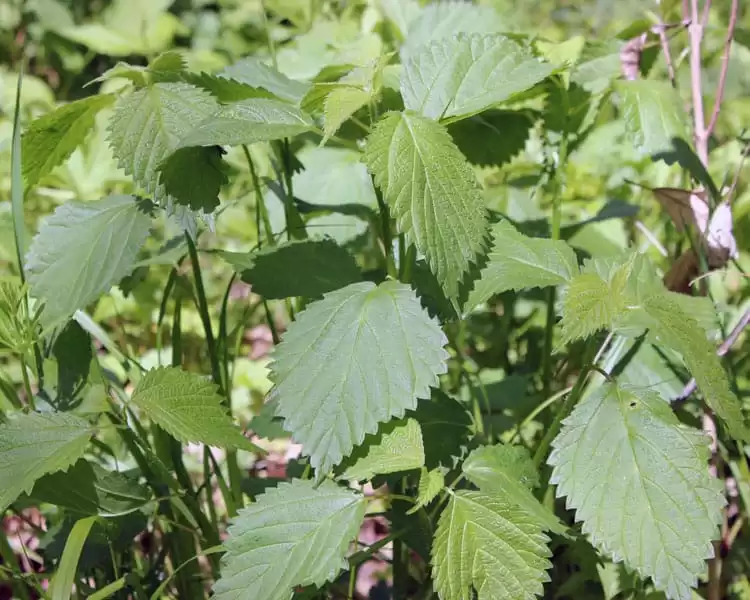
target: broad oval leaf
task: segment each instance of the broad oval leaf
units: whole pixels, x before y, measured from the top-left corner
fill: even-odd
[[[349,543],[355,539],[365,515],[366,505],[364,497],[325,479],[317,488],[311,480],[294,480],[290,483],[282,483],[258,497],[255,503],[241,510],[228,529],[229,536],[223,545],[227,552],[223,559],[222,577],[214,584],[214,599],[219,600],[234,600],[238,598],[257,600],[289,600],[295,587],[309,585],[321,586],[335,577],[347,564],[344,559]]]
[[[220,106],[216,111],[199,123],[182,138],[178,147],[224,145],[235,146],[292,137],[315,128],[314,124],[309,116],[293,105],[282,101],[264,98],[251,98],[246,100]]]
[[[39,413],[32,412],[25,414],[11,414],[7,422],[0,425],[0,511],[4,511],[21,493],[29,493],[37,480],[47,474],[66,469],[82,456],[94,429],[87,421],[68,413]]]
[[[503,166],[524,150],[538,114],[532,111],[516,111],[492,109],[477,115],[449,124],[448,130],[457,146],[471,164],[482,166]]]
[[[103,94],[69,103],[33,121],[22,136],[23,173],[27,186],[32,186],[68,158],[78,146],[82,144],[90,130],[94,127],[97,113],[114,102],[115,96]]]
[[[461,490],[453,493],[450,502],[441,515],[433,544],[432,557],[434,586],[442,600],[464,600],[472,597],[472,587],[476,592],[479,600],[532,600],[543,593],[543,583],[549,580],[546,570],[552,566],[547,557],[551,554],[547,546],[549,540],[536,520],[516,505],[496,494]]]
[[[176,367],[165,367],[151,370],[140,380],[132,395],[131,402],[141,410],[155,423],[181,442],[199,442],[216,447],[241,449],[253,452],[263,452],[258,447],[251,443],[233,423],[231,418],[222,405],[222,398],[218,393],[217,386],[200,375],[188,372]]]
[[[712,541],[718,533],[717,527],[724,502],[719,481],[710,477],[708,469],[709,450],[707,438],[699,432],[680,423],[667,403],[651,392],[636,388],[622,388],[614,384],[605,384],[585,398],[565,421],[562,430],[553,442],[553,449],[548,462],[554,467],[551,482],[557,485],[557,496],[567,496],[566,505],[576,511],[576,519],[583,522],[583,530],[597,548],[646,577],[651,577],[658,588],[674,599],[689,599],[698,575],[705,570],[705,560],[713,555]]]
[[[425,456],[420,425],[414,418],[403,420],[396,420],[383,424],[377,434],[365,438],[365,443],[356,449],[349,459],[352,464],[342,473],[342,478],[353,481],[370,480],[376,475],[392,473],[422,468],[425,462]]]
[[[443,126],[414,113],[390,113],[379,122],[369,137],[365,153],[365,160],[378,185],[383,191],[399,228],[426,258],[430,267],[448,296],[458,298],[460,284],[485,247],[488,230],[487,214],[475,175]]]
[[[401,91],[406,109],[412,110],[432,119],[449,119],[454,120],[474,115],[505,101],[515,94],[522,92],[545,79],[555,69],[552,65],[542,62],[516,42],[502,35],[459,34],[455,37],[432,42],[408,58],[404,63],[401,79]]]
[[[518,232],[508,221],[502,220],[492,227],[492,244],[488,257],[488,263],[482,272],[467,300],[466,309],[474,307],[495,295],[506,291],[558,285],[570,281],[579,271],[575,251],[564,241],[530,237]]]
[[[284,427],[310,458],[311,464],[323,475],[365,440],[365,434],[376,433],[379,423],[403,416],[405,411],[416,406],[418,398],[429,397],[429,387],[437,384],[437,376],[445,372],[447,353],[443,347],[448,341],[437,323],[427,315],[413,291],[406,285],[393,281],[387,281],[377,286],[370,282],[355,283],[330,293],[307,307],[291,325],[272,355],[271,378],[275,383],[270,399],[278,402],[276,414],[285,419]]]
[[[46,325],[57,324],[94,300],[131,271],[138,253],[148,234],[151,220],[133,196],[117,195],[95,202],[82,203],[72,202],[58,207],[55,212],[44,220],[27,253],[25,267],[32,296],[46,303],[41,318]]]
[[[442,467],[450,469],[456,466],[457,460],[463,456],[466,450],[471,432],[472,420],[464,405],[442,391],[433,388],[431,397],[420,400],[416,409],[408,412],[408,416],[417,420],[420,424],[425,452],[426,468],[431,469]]]
[[[153,195],[155,201],[161,203],[166,199],[166,193],[160,178],[159,168],[164,160],[177,149],[179,141],[191,130],[216,111],[219,105],[209,93],[197,87],[184,83],[157,83],[151,86],[136,91],[120,100],[116,106],[109,125],[109,139],[111,148],[119,166],[142,188]]]
[[[538,475],[527,450],[521,446],[497,445],[480,447],[471,452],[462,465],[462,469],[468,480],[477,486],[484,493],[501,495],[510,502],[516,504],[519,509],[524,510],[537,519],[540,526],[547,530],[557,533],[562,533],[567,529],[553,513],[537,500],[530,490],[538,485]]]
[[[643,154],[650,156],[671,151],[675,139],[684,140],[689,139],[682,100],[677,92],[666,81],[638,80],[616,82],[615,88],[621,100],[622,117],[631,140],[636,149]]]

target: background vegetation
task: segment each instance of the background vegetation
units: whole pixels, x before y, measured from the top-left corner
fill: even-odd
[[[330,573],[280,583],[278,588],[243,592],[232,598],[431,598],[469,598],[472,592],[439,573],[433,540],[441,513],[456,490],[491,489],[480,469],[510,470],[521,497],[537,502],[552,542],[528,550],[550,567],[544,588],[538,562],[514,567],[522,583],[483,588],[473,579],[479,598],[707,598],[750,598],[750,473],[742,411],[723,413],[719,396],[692,392],[717,348],[733,394],[746,407],[750,380],[748,335],[750,220],[746,128],[750,120],[750,11],[743,2],[487,1],[449,3],[431,12],[414,0],[0,0],[0,414],[0,509],[5,510],[0,545],[0,598],[204,598],[219,577],[228,523],[241,507],[291,493],[299,508],[313,502],[310,489],[276,485],[307,486],[339,462],[293,443],[266,397],[272,387],[269,353],[302,313],[321,322],[328,313],[313,307],[322,294],[361,280],[397,279],[415,288],[426,311],[441,323],[447,351],[432,405],[420,404],[396,436],[387,423],[336,470],[369,500],[362,520],[328,517],[328,529],[357,540]],[[725,500],[712,560],[686,565],[687,574],[667,583],[626,553],[625,557],[592,525],[583,529],[554,488],[566,489],[565,476],[546,467],[554,436],[587,384],[594,395],[612,376],[671,401],[680,423],[710,435],[710,472]],[[428,38],[501,32],[525,47],[545,67],[521,86],[470,119],[437,110],[454,145],[464,155],[494,222],[494,242],[470,253],[471,262],[501,269],[472,282],[468,303],[461,268],[458,250],[446,252],[443,271],[408,243],[388,190],[389,175],[373,148],[388,135],[388,111],[403,109],[403,61]],[[607,301],[628,296],[611,281],[624,263],[606,261],[630,249],[643,251],[669,290],[712,300],[681,305],[692,321],[672,324],[674,336],[701,325],[710,339],[693,354],[624,334],[605,313],[556,322],[569,289],[542,288],[568,281],[503,270],[502,260],[524,246],[551,273],[567,262],[567,252],[608,265]],[[259,129],[214,129],[164,167],[150,160],[190,127],[190,111],[165,124],[136,104],[139,96],[158,85],[187,86],[225,104],[261,95],[303,105],[317,126],[256,134]],[[638,499],[617,486],[616,475],[595,469],[589,474],[620,499],[596,510],[607,523],[623,518],[622,532],[637,527]],[[680,510],[704,483],[700,473],[681,491],[655,466],[663,522],[683,523]],[[160,386],[201,402],[199,410],[170,423],[156,413],[171,400]],[[64,439],[43,420],[59,412],[88,424],[87,436]],[[85,208],[108,196],[108,248]],[[384,355],[369,347],[373,368],[398,369],[400,345],[386,346]],[[42,313],[22,288],[19,256],[24,256],[33,296],[48,303]],[[442,358],[421,349],[432,387]],[[667,449],[682,448],[666,428],[655,435]],[[371,453],[387,437],[396,462]],[[430,328],[415,317],[408,338],[420,338]],[[208,415],[215,419],[209,432],[190,427]],[[509,454],[481,455],[482,448],[514,448]],[[134,111],[126,123],[116,115],[130,101]],[[455,155],[433,159],[453,169]],[[443,570],[461,571],[452,554]],[[132,192],[153,202],[122,201]],[[266,73],[248,55],[273,68]]]

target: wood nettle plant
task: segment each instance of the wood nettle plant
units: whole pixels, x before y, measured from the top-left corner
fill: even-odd
[[[376,2],[380,18],[376,56],[344,55],[307,79],[281,73],[271,33],[267,52],[242,58],[216,74],[192,71],[177,49],[153,57],[146,66],[121,62],[97,78],[102,91],[61,105],[22,127],[16,111],[12,164],[17,276],[0,284],[0,349],[20,365],[22,389],[4,410],[0,433],[0,508],[55,505],[66,541],[48,591],[37,587],[32,577],[11,570],[19,597],[160,597],[235,599],[354,598],[357,569],[378,556],[391,565],[392,597],[452,600],[550,597],[720,599],[726,591],[719,546],[737,513],[728,513],[724,463],[736,466],[734,477],[750,482],[743,447],[750,442],[749,416],[721,359],[748,322],[744,317],[717,353],[719,319],[702,277],[736,258],[730,203],[737,186],[717,186],[707,167],[727,71],[714,94],[712,114],[703,114],[702,52],[705,19],[694,0],[683,22],[637,21],[613,43],[576,38],[558,42],[506,31],[492,8],[465,3]],[[658,163],[673,179],[643,180],[674,222],[665,244],[674,264],[644,247],[593,255],[572,240],[583,224],[567,221],[568,162],[606,120],[622,124],[622,138],[641,164]],[[24,239],[23,200],[79,147],[103,118],[112,155],[133,183],[98,201],[65,201],[41,222],[32,240]],[[235,421],[231,386],[246,322],[230,310],[230,290],[236,280],[248,283],[273,336],[268,392],[261,414],[247,425]],[[149,335],[160,356],[154,368],[142,368],[127,346],[128,337],[96,323],[90,308],[114,286],[131,291],[146,281],[160,289]],[[486,177],[496,177],[493,194],[516,185],[501,174],[534,144],[537,160],[532,193],[550,219],[514,219],[487,190]],[[254,480],[246,466],[269,451],[264,438],[282,437],[286,431],[302,454],[284,480]],[[214,228],[232,201],[255,212],[251,251],[226,246]],[[481,372],[488,365],[521,384],[502,393],[527,397],[533,403],[510,411],[490,400]],[[202,356],[188,368],[184,313],[194,306],[200,319]],[[579,589],[569,567],[586,557],[601,573],[601,588]],[[376,514],[386,519],[389,533],[373,545],[357,545],[362,523]],[[221,263],[224,293],[217,302],[207,291],[206,261]],[[181,231],[150,258],[144,251],[167,219]],[[632,206],[621,201],[591,220],[633,219]],[[182,448],[202,443],[198,480],[189,471]],[[105,567],[86,558],[88,543],[113,557]],[[727,57],[739,8],[737,0],[730,7]],[[677,398],[663,376],[689,386]],[[146,530],[154,551],[131,540]],[[673,60],[670,46],[684,45],[684,59]]]

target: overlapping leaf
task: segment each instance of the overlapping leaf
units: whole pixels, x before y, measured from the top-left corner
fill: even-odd
[[[310,87],[310,83],[297,81],[289,78],[277,70],[255,57],[247,56],[227,67],[220,73],[220,77],[233,80],[255,88],[262,88],[282,100],[299,105]]]
[[[310,117],[292,104],[268,98],[251,98],[243,101],[223,105],[199,122],[194,124],[193,128],[183,136],[177,147],[225,145],[234,146],[291,137],[313,129],[314,125]]]
[[[421,468],[425,462],[425,456],[420,425],[414,418],[393,421],[383,425],[378,433],[365,439],[365,443],[354,452],[349,459],[352,464],[344,472],[342,477],[349,480],[369,480],[379,474],[385,474]]]
[[[436,322],[430,319],[409,287],[394,281],[388,281],[376,286],[369,282],[356,283],[332,292],[308,306],[291,326],[273,355],[271,379],[276,383],[270,397],[278,402],[277,413],[285,419],[284,426],[310,457],[311,463],[322,475],[364,441],[365,435],[376,431],[379,423],[404,415],[405,410],[415,408],[418,398],[429,397],[429,387],[437,383],[437,376],[445,371],[447,354],[443,347],[447,340]]]
[[[229,538],[223,543],[227,553],[223,560],[222,577],[214,584],[214,599],[219,600],[235,600],[239,598],[258,600],[289,600],[296,586],[314,585],[319,586],[333,579],[347,564],[344,557],[350,542],[355,539],[365,514],[366,505],[364,497],[327,480],[317,487],[310,480],[294,480],[290,483],[282,483],[258,497],[255,503],[241,510],[238,516],[229,527]]]
[[[231,418],[222,405],[222,399],[217,390],[217,386],[201,376],[175,367],[169,367],[150,370],[138,384],[132,395],[131,402],[146,414],[151,420],[181,442],[200,442],[210,445],[225,448],[235,448],[251,451],[261,451],[258,447],[251,443],[233,423]]]
[[[464,600],[472,597],[472,588],[476,591],[478,600],[532,600],[543,593],[543,582],[550,580],[545,571],[552,565],[547,558],[551,554],[546,544],[549,540],[536,519],[513,503],[496,494],[461,490],[453,493],[448,505],[441,515],[433,544],[432,557],[434,586],[442,600]]]
[[[162,202],[166,199],[166,193],[160,178],[159,167],[166,158],[178,148],[181,139],[213,113],[218,107],[216,100],[206,91],[185,83],[157,83],[149,87],[138,90],[122,99],[117,105],[109,125],[109,138],[112,151],[120,166],[142,188],[153,195],[155,201]],[[200,176],[200,172],[184,172],[186,178]]]
[[[554,70],[552,65],[542,62],[516,42],[502,35],[460,34],[454,37],[434,41],[412,55],[405,61],[401,79],[401,90],[405,107],[432,119],[455,119],[467,117],[492,107],[529,88],[546,78]]]
[[[132,196],[109,196],[97,202],[64,204],[44,220],[27,253],[25,266],[32,295],[45,303],[42,319],[47,324],[57,323],[94,300],[132,270],[138,253],[148,234],[151,220]]]
[[[458,298],[460,284],[484,247],[488,231],[487,216],[475,175],[451,139],[445,128],[431,120],[411,113],[390,113],[380,121],[368,139],[365,160],[378,185],[383,191],[399,228],[426,258],[430,267],[448,296]]]
[[[77,147],[83,143],[87,135],[94,125],[97,113],[114,102],[114,96],[103,94],[69,103],[33,121],[24,133],[22,139],[23,173],[27,186],[32,186],[70,156]]]
[[[557,485],[558,495],[567,497],[567,506],[576,510],[576,519],[583,522],[583,530],[597,547],[617,561],[621,560],[645,577],[651,577],[658,588],[674,599],[691,598],[690,589],[705,569],[705,559],[713,555],[711,542],[718,533],[717,527],[724,502],[720,484],[708,475],[708,440],[699,432],[680,423],[667,403],[651,392],[605,384],[582,401],[564,423],[563,429],[555,440],[549,462],[554,468],[551,481]]]
[[[509,290],[517,290],[563,284],[572,280],[578,272],[577,258],[572,248],[563,241],[529,237],[520,233],[508,221],[501,221],[492,227],[492,244],[488,257],[488,264],[482,271],[479,280],[474,282],[474,288],[470,295],[466,305],[467,310],[485,301],[494,295]]]
[[[12,415],[8,421],[0,425],[0,510],[4,510],[10,504],[23,492],[30,492],[35,482],[44,475],[66,469],[82,456],[94,429],[87,421],[69,413],[30,413]]]

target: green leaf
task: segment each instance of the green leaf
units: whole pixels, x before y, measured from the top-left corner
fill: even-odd
[[[459,0],[449,0],[441,2],[432,3],[422,9],[417,16],[409,25],[406,41],[400,52],[403,63],[414,53],[433,40],[440,40],[446,38],[451,38],[460,33],[478,33],[483,34],[500,32],[506,24],[496,9],[486,5],[480,6]]]
[[[428,471],[426,467],[422,467],[419,480],[417,502],[406,514],[412,515],[421,508],[430,504],[445,486],[445,478],[442,470],[438,468]]]
[[[666,81],[642,80],[616,82],[615,88],[621,100],[621,112],[631,141],[635,148],[643,154],[648,156],[669,151],[673,148],[673,139],[677,138],[683,140],[689,139],[682,100],[677,92]]]
[[[35,500],[49,503],[80,514],[107,517],[119,516],[138,510],[151,500],[152,496],[148,487],[139,484],[136,478],[114,471],[110,472],[81,458],[65,472],[60,471],[46,475],[37,481],[29,495]]]
[[[571,281],[579,271],[575,252],[565,241],[529,237],[519,232],[507,221],[503,220],[492,226],[492,244],[488,257],[488,263],[475,283],[466,305],[467,310],[480,304],[495,295],[506,291],[558,285]]]
[[[159,169],[164,160],[177,149],[180,141],[187,133],[216,111],[218,104],[208,92],[186,83],[157,83],[149,87],[138,90],[119,100],[109,124],[109,142],[118,164],[139,186],[152,195],[155,201],[163,204],[166,199],[166,194]]]
[[[317,298],[328,292],[362,280],[359,269],[353,257],[348,251],[331,240],[314,240],[295,241],[248,255],[241,255],[242,261],[229,260],[241,275],[243,281],[251,284],[253,292],[269,299],[281,299],[298,296],[310,298]]]
[[[218,387],[200,375],[184,371],[176,367],[151,369],[139,382],[132,395],[131,403],[142,411],[155,423],[183,443],[194,442],[225,448],[233,448],[256,452],[263,452],[258,447],[251,443],[233,423],[231,418],[222,405],[222,398],[218,393]]]
[[[691,315],[683,310],[681,304],[666,294],[654,294],[644,299],[643,308],[652,321],[649,331],[656,336],[657,341],[680,352],[688,369],[693,376],[708,405],[724,422],[728,431],[735,439],[750,442],[750,426],[747,415],[743,411],[742,403],[731,390],[728,378],[712,344],[706,341],[705,331]]]
[[[93,429],[87,421],[68,413],[47,413],[43,414],[31,412],[26,414],[9,415],[8,421],[0,425],[0,509],[4,510],[22,493],[30,491],[36,481],[46,474],[66,469],[80,458],[84,453]]]
[[[565,290],[562,301],[562,325],[563,337],[567,342],[577,339],[587,337],[602,329],[616,328],[617,321],[626,314],[630,296],[625,292],[633,266],[635,255],[623,263],[594,259],[585,263],[581,273],[573,278]]]
[[[536,499],[530,490],[539,484],[538,475],[527,450],[523,447],[500,444],[481,447],[471,452],[462,465],[462,469],[467,478],[484,493],[499,494],[537,520],[538,524],[547,530],[557,533],[564,533],[566,528],[553,513]]]
[[[634,388],[621,388],[614,384],[605,384],[585,398],[564,422],[563,429],[554,441],[549,463],[554,467],[551,482],[557,485],[557,496],[567,496],[566,505],[576,510],[576,519],[583,522],[583,531],[600,551],[638,571],[641,576],[652,578],[657,588],[665,592],[669,598],[690,598],[690,588],[696,584],[698,575],[705,571],[705,559],[713,556],[711,541],[716,538],[724,500],[720,483],[710,477],[708,469],[709,452],[708,439],[699,432],[680,423],[667,403],[651,392]]]
[[[23,174],[28,187],[35,185],[40,179],[48,174],[57,166],[63,163],[84,140],[94,126],[97,113],[114,102],[115,96],[107,94],[103,94],[76,101],[65,105],[33,121],[22,136]]]
[[[211,213],[219,204],[219,193],[222,185],[226,184],[228,180],[222,160],[223,151],[216,146],[182,148],[169,156],[159,167],[159,177],[167,194],[178,204],[187,206],[196,211],[201,210],[205,213]]]
[[[412,55],[405,61],[401,77],[401,91],[406,109],[415,111],[431,119],[450,119],[455,120],[477,114],[502,102],[544,80],[555,69],[552,65],[542,62],[513,40],[501,35],[458,34],[454,37],[433,42]]]
[[[460,457],[464,454],[471,429],[472,421],[470,416],[462,404],[438,389],[433,389],[431,398],[420,400],[416,409],[406,414],[418,421],[421,427],[427,468],[432,469],[439,467],[453,468]]]
[[[52,215],[45,218],[27,253],[25,269],[27,273],[31,295],[45,303],[42,320],[45,325],[57,324],[99,297],[132,270],[138,253],[148,234],[151,220],[133,196],[117,195],[95,202],[82,203],[72,202],[59,206]]]
[[[365,161],[375,178],[376,183],[383,191],[399,229],[406,237],[424,255],[430,267],[448,296],[457,299],[462,280],[484,248],[487,235],[487,215],[481,193],[474,173],[444,127],[426,118],[410,113],[390,113],[378,123],[368,139],[365,154]]]
[[[292,137],[313,129],[314,124],[309,116],[291,104],[276,100],[264,98],[252,98],[245,100],[220,106],[215,112],[194,126],[182,139],[178,147],[226,145],[233,146]]]
[[[341,477],[351,481],[371,480],[375,475],[391,473],[421,468],[425,461],[425,456],[420,425],[415,419],[411,418],[403,420],[393,420],[381,426],[377,434],[370,436],[372,439],[365,438],[364,444],[355,450],[348,462],[354,462],[344,472]]]
[[[255,88],[235,80],[216,75],[203,72],[198,73],[190,72],[183,72],[180,76],[181,80],[204,90],[211,94],[217,100],[222,103],[231,103],[253,98],[274,98],[274,95],[261,88]]]
[[[299,105],[310,88],[310,83],[292,80],[277,70],[254,57],[248,56],[225,68],[218,76],[236,81],[255,88],[262,88],[282,100]]]
[[[402,40],[405,38],[410,24],[419,15],[420,7],[418,0],[378,0],[376,4],[386,18],[394,25]]]
[[[78,564],[85,542],[93,525],[97,522],[95,517],[87,517],[77,521],[68,536],[62,557],[51,583],[50,590],[52,600],[69,600],[71,596],[73,585],[76,579]]]
[[[291,598],[294,587],[309,585],[321,586],[327,581],[332,581],[339,571],[347,567],[344,557],[351,541],[355,539],[365,515],[366,505],[364,497],[325,479],[318,488],[309,480],[294,480],[290,483],[282,483],[258,497],[255,503],[241,510],[228,529],[229,537],[223,544],[227,552],[224,558],[221,578],[214,585],[214,599],[219,600],[231,600],[242,597],[258,600],[286,600]]]
[[[503,166],[524,150],[536,117],[534,113],[528,112],[496,110],[492,109],[477,115],[449,124],[448,130],[458,148],[471,164],[482,166]]]
[[[358,87],[343,86],[334,88],[327,96],[324,103],[324,138],[323,143],[327,142],[331,137],[335,135],[339,128],[361,108],[367,105],[373,95],[369,92]]]
[[[547,546],[549,538],[543,534],[540,525],[523,510],[500,495],[461,490],[453,493],[446,509],[441,514],[433,545],[432,558],[434,586],[441,600],[463,600],[472,597],[472,587],[476,592],[479,600],[532,600],[543,593],[543,583],[550,580],[545,571],[552,566],[547,558],[551,554]]]
[[[271,379],[275,384],[270,397],[278,401],[277,414],[285,419],[284,427],[302,447],[321,476],[325,474],[355,447],[363,442],[366,434],[376,432],[379,423],[404,415],[405,410],[416,408],[417,398],[429,396],[429,387],[437,384],[437,376],[445,372],[447,353],[443,348],[447,340],[437,323],[428,316],[409,286],[393,281],[387,281],[377,286],[369,282],[356,283],[330,293],[307,307],[290,326],[273,355]]]

